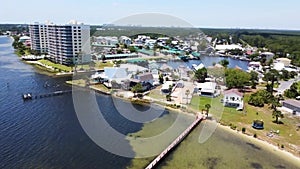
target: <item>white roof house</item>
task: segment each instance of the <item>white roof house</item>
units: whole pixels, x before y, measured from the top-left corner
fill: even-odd
[[[206,66],[202,63],[198,64],[200,65],[193,64],[192,67],[196,70],[198,70],[204,68]]]
[[[248,71],[262,71],[263,68],[260,62],[249,62],[248,67]]]
[[[172,81],[166,81],[162,86],[161,91],[163,94],[167,94],[171,91],[169,91],[169,87],[174,85],[174,82]]]
[[[231,90],[224,91],[224,97],[223,102],[224,106],[230,107],[234,107],[238,109],[243,109],[244,102],[243,101],[243,93],[239,92],[238,89],[229,89]]]
[[[213,82],[206,82],[204,83],[197,83],[196,88],[197,93],[202,96],[215,97],[217,95],[217,91],[216,88],[217,84]]]
[[[93,79],[99,78],[109,81],[107,82],[116,81],[117,83],[121,83],[122,81],[131,78],[129,77],[130,75],[125,68],[111,67],[105,67],[103,73],[96,73],[90,77]]]
[[[234,44],[230,45],[216,45],[215,49],[220,51],[223,50],[224,51],[225,50],[229,50],[238,49],[243,50],[243,48],[239,45]]]
[[[283,63],[284,63],[284,66],[290,66],[291,62],[291,60],[287,58],[278,58],[277,57],[276,62]]]
[[[140,72],[140,73],[144,73],[148,71],[148,69],[144,67],[133,64],[120,64],[120,66],[118,67],[126,69],[129,74],[136,74]]]

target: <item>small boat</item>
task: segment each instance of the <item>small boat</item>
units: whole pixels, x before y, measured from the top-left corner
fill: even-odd
[[[32,95],[29,93],[27,94],[23,94],[22,98],[23,96],[23,100],[31,100],[32,99]]]

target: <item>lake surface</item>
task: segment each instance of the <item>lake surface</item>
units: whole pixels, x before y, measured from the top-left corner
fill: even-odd
[[[72,95],[64,95],[55,97],[43,98],[24,102],[20,96],[24,93],[31,92],[33,95],[61,90],[71,90],[70,86],[65,85],[64,81],[69,78],[55,78],[38,73],[37,69],[20,61],[20,59],[14,54],[11,46],[12,40],[7,37],[0,36],[0,136],[0,168],[6,169],[19,168],[69,169],[80,169],[84,168],[89,169],[97,168],[106,169],[112,169],[125,168],[131,165],[132,159],[115,155],[101,148],[90,139],[81,126],[74,108]],[[217,133],[205,144],[202,145],[207,153],[213,152],[216,157],[229,156],[237,150],[236,153],[243,151],[243,156],[234,156],[235,163],[244,160],[246,155],[250,157],[252,162],[258,161],[259,165],[255,164],[253,168],[265,165],[262,161],[271,159],[273,155],[269,153],[266,159],[264,150],[258,151],[252,150],[245,142],[241,141],[236,137],[230,137],[225,132]],[[125,135],[131,133],[135,133],[142,130],[144,126],[142,123],[129,121],[120,114],[115,106],[115,102],[111,97],[102,95],[97,95],[96,100],[99,105],[106,105],[101,107],[102,114],[110,125],[116,130]],[[172,167],[172,160],[177,155],[171,154],[159,168],[166,166]],[[163,119],[168,119],[169,122],[174,118],[174,114],[164,110]],[[130,103],[120,101],[123,105],[123,111],[130,113],[137,113],[128,108]],[[286,161],[282,159],[279,164],[281,168],[295,168]],[[228,164],[225,168],[236,165],[229,158],[224,158],[224,163]],[[79,91],[80,95],[87,96],[91,93],[87,91]],[[134,152],[129,142],[124,146],[130,151]],[[147,110],[147,107],[139,106],[135,106],[140,111]],[[208,158],[202,157],[197,159],[204,164]],[[166,128],[169,123],[165,123],[161,123],[162,127]],[[245,168],[251,168],[248,163],[245,163]],[[224,150],[228,150],[231,149],[231,153],[227,154]],[[45,88],[44,86],[45,82],[51,86]],[[222,145],[229,145],[226,149]],[[279,159],[275,155],[273,159]],[[142,167],[132,166],[134,168],[140,168]],[[92,111],[87,108],[86,112]]]

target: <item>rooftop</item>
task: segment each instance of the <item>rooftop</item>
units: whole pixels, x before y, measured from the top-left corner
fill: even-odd
[[[224,91],[224,93],[225,95],[234,93],[235,94],[241,97],[243,97],[243,93],[239,92],[239,90],[237,89],[232,89]]]
[[[288,99],[290,100],[286,100],[282,102],[292,105],[296,107],[300,107],[300,101],[299,101],[292,99]]]

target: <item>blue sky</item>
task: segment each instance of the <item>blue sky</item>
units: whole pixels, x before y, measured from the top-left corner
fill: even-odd
[[[208,0],[204,1],[200,0],[115,0],[108,1],[108,0],[38,0],[2,0],[0,14],[0,23],[31,23],[36,21],[41,22],[48,20],[60,24],[65,23],[72,19],[78,20],[88,24],[98,24],[111,23],[121,18],[135,14],[144,13],[161,13],[171,15],[182,19],[188,22],[193,26],[202,27],[231,28],[250,28],[273,29],[296,29],[300,30],[300,1],[296,0],[273,1],[269,0],[253,0],[249,1],[241,0]]]

